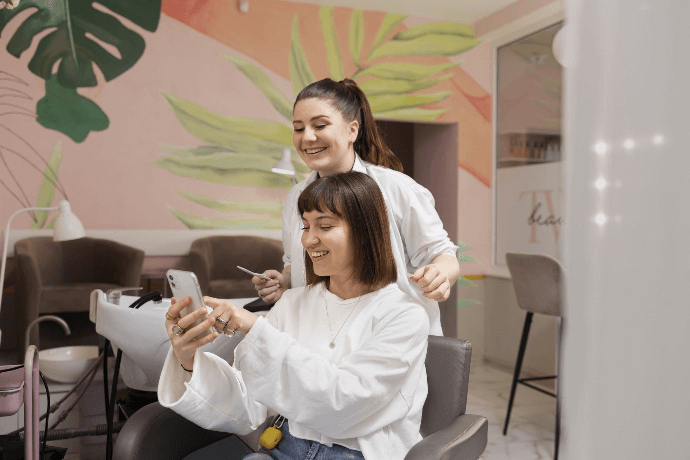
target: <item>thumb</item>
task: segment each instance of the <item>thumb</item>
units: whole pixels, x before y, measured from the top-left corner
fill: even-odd
[[[414,281],[415,282],[422,278],[424,276],[427,266],[420,268],[416,270],[412,276],[410,276],[410,280]]]

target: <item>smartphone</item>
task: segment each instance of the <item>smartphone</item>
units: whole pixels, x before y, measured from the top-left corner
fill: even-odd
[[[260,278],[266,281],[270,281],[272,279],[262,274],[256,273],[249,270],[240,266],[237,266],[239,269],[249,274]]]
[[[171,269],[166,272],[167,280],[170,285],[173,295],[178,301],[187,296],[191,297],[191,302],[189,306],[184,309],[180,312],[180,318],[201,308],[207,310],[196,275],[192,272],[183,271]],[[201,338],[212,332],[211,327],[197,336],[197,338]],[[191,328],[206,320],[206,318],[202,317],[186,329]]]

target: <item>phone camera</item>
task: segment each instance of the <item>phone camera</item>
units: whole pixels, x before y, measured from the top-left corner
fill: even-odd
[[[176,284],[175,283],[171,281],[170,283],[172,287],[176,287]]]
[[[173,275],[168,275],[169,279],[172,280],[173,280]]]

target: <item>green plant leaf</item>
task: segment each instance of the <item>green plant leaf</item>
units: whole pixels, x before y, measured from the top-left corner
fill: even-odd
[[[45,81],[46,96],[38,101],[36,111],[38,115],[37,122],[46,128],[55,130],[67,135],[74,141],[79,143],[84,141],[90,132],[105,130],[109,125],[109,119],[96,103],[77,93],[76,89],[63,87],[59,84],[57,77],[54,75]]]
[[[186,147],[178,147],[166,145],[161,143],[160,147],[169,152],[178,154],[187,155],[195,155],[199,156],[208,155],[216,153],[227,152],[227,148],[218,146],[208,146]]]
[[[292,105],[286,96],[278,90],[275,85],[261,69],[247,61],[231,55],[221,54],[221,56],[233,62],[241,72],[245,74],[262,92],[267,97],[271,103],[288,121],[292,122]]]
[[[455,243],[458,247],[458,253],[464,252],[471,249],[473,248],[469,245],[461,241],[459,241]]]
[[[387,94],[402,94],[414,92],[429,88],[450,78],[453,74],[446,74],[440,77],[423,80],[378,79],[371,79],[357,84],[368,97]]]
[[[373,113],[375,117],[380,118],[415,121],[432,121],[450,109],[448,108],[431,110],[420,108],[402,108],[402,109],[378,112]]]
[[[241,152],[269,153],[275,154],[283,149],[292,147],[292,129],[283,124],[267,120],[223,116],[198,105],[163,92],[164,97],[173,110],[175,115],[184,127],[197,138],[209,144],[225,148],[230,151]]]
[[[296,14],[293,19],[292,30],[289,59],[292,88],[296,97],[302,89],[316,80],[307,60],[306,55],[300,41],[298,16]]]
[[[371,65],[361,69],[352,78],[354,79],[362,76],[369,75],[380,78],[389,79],[416,80],[421,80],[459,65],[459,62],[451,62],[442,64],[428,65],[417,64],[406,62],[385,62]]]
[[[54,227],[55,222],[57,218],[57,215],[55,215],[51,220],[44,228],[45,229],[52,230]]]
[[[472,256],[462,253],[458,253],[457,258],[459,263],[478,262],[478,260]]]
[[[351,56],[357,67],[360,67],[360,58],[363,45],[364,35],[363,15],[362,10],[355,10],[352,11],[350,20],[349,33],[349,47]]]
[[[327,63],[331,79],[338,81],[343,79],[344,75],[333,18],[334,12],[334,7],[325,6],[321,6],[319,10],[319,16],[322,30],[324,37],[324,42],[327,53]]]
[[[200,156],[189,155],[183,156],[165,156],[163,157],[178,164],[192,167],[222,170],[247,169],[270,172],[273,165],[272,160],[263,156],[248,154],[242,154],[226,152],[218,153]]]
[[[373,112],[378,113],[402,109],[409,107],[415,107],[443,100],[454,93],[451,91],[437,92],[439,93],[421,94],[384,95],[373,96],[368,99]]]
[[[239,162],[235,160],[238,154],[227,151],[227,149],[213,146],[204,146],[188,148],[178,147],[173,147],[161,144],[162,148],[170,152],[181,155],[175,158],[187,158],[183,161],[194,162],[194,157],[206,157],[206,161],[217,162],[222,168],[227,167],[227,160],[236,165],[243,166],[247,162]],[[271,165],[282,158],[280,153],[269,153],[267,154],[239,154],[251,159],[248,161],[260,161],[262,166]],[[293,159],[293,163],[296,173],[308,175],[311,171],[301,160],[298,155],[293,151],[292,155]]]
[[[55,185],[57,181],[57,176],[59,169],[62,153],[61,141],[57,141],[45,171],[43,180],[39,192],[36,204],[36,207],[52,207],[55,193]],[[43,228],[45,224],[50,211],[35,211],[35,221],[31,222],[30,229],[39,229]]]
[[[226,218],[214,219],[197,217],[180,211],[168,206],[168,208],[180,221],[190,229],[201,230],[258,229],[280,229],[282,225],[282,219],[277,217],[263,216],[236,218]]]
[[[194,178],[199,180],[227,185],[244,186],[267,188],[278,188],[289,189],[293,186],[289,177],[262,170],[242,169],[217,169],[193,166],[181,163],[174,157],[168,157],[155,162],[156,165],[161,167],[178,176]]]
[[[95,2],[83,0],[24,0],[14,10],[0,10],[0,34],[7,23],[25,10],[37,10],[26,17],[7,44],[7,51],[17,58],[30,48],[35,37],[42,35],[28,66],[33,73],[46,80],[51,77],[54,64],[59,62],[57,77],[62,87],[71,88],[97,86],[97,81],[92,68],[92,63],[99,67],[108,82],[132,67],[143,54],[146,44],[142,36],[124,25],[116,15],[120,15],[143,29],[153,32],[157,29],[161,11],[161,0],[99,0]],[[117,49],[119,56],[113,54],[99,43],[105,43]],[[94,7],[96,3],[110,11]]]
[[[432,34],[427,34],[408,40],[392,40],[383,44],[371,53],[370,58],[371,60],[383,57],[426,56],[452,56],[460,54],[480,44],[481,42],[472,38],[452,35]]]
[[[458,309],[460,309],[464,308],[468,306],[477,305],[481,305],[481,302],[477,300],[471,299],[461,299],[459,300],[458,301]]]
[[[400,23],[408,17],[404,15],[394,14],[388,13],[384,18],[380,26],[371,49],[375,50]]]
[[[431,34],[453,35],[470,38],[475,38],[475,32],[473,28],[467,24],[448,22],[436,22],[412,27],[397,34],[394,38],[398,40],[410,40],[424,35]]]
[[[475,283],[471,280],[465,277],[462,276],[458,278],[457,283],[458,285],[463,286],[467,286],[476,287],[476,283]]]
[[[281,215],[283,206],[282,203],[265,201],[241,202],[232,202],[222,201],[191,194],[178,190],[179,194],[188,199],[202,205],[212,209],[224,212],[237,212],[257,214],[262,214]]]

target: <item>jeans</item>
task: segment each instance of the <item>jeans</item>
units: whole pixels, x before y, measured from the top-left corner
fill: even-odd
[[[244,457],[243,460],[365,460],[361,451],[349,449],[341,445],[333,444],[331,448],[318,442],[297,438],[291,435],[288,428],[288,423],[287,419],[280,429],[283,435],[281,440],[274,449],[268,450],[262,447],[258,453],[254,453]]]

